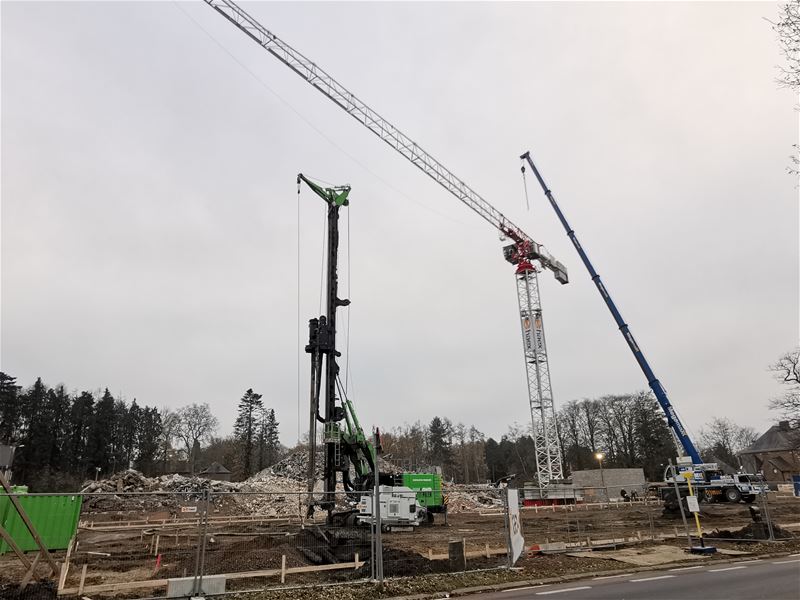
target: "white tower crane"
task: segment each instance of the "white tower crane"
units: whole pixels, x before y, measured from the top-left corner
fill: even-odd
[[[515,274],[520,315],[539,488],[544,489],[550,481],[563,478],[561,456],[544,333],[537,272],[540,268],[549,269],[560,283],[567,284],[568,278],[566,268],[520,228],[513,223],[437,160],[314,63],[268,30],[231,0],[203,0],[262,47],[286,65],[422,171],[473,210],[513,243],[503,248],[505,259],[516,266]]]

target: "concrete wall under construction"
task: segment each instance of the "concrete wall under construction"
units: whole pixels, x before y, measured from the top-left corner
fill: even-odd
[[[612,469],[598,469],[574,471],[571,475],[573,487],[577,490],[583,489],[583,495],[586,501],[594,499],[603,500],[613,498],[619,498],[622,489],[629,493],[635,491],[640,495],[646,483],[643,468],[614,468]]]

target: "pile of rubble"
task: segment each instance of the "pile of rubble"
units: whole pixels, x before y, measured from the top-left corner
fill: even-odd
[[[167,509],[179,507],[182,502],[201,500],[206,490],[216,493],[238,491],[239,484],[193,477],[188,477],[176,474],[150,478],[135,470],[130,469],[113,474],[107,479],[85,482],[81,490],[84,495],[84,506],[90,511],[125,511]]]
[[[184,494],[194,499],[200,498],[206,489],[216,492],[237,491],[237,484],[232,483],[195,477],[188,477],[177,474],[165,475],[153,478],[146,477],[139,471],[131,469],[113,474],[110,478],[97,481],[87,481],[81,490],[82,494],[105,494],[112,493],[117,494],[169,492],[179,494]]]
[[[304,515],[307,498],[306,476],[308,467],[308,454],[302,450],[291,453],[282,460],[242,482],[227,482],[174,474],[150,478],[135,470],[118,472],[107,479],[86,482],[81,491],[85,495],[84,504],[88,511],[121,511],[178,510],[188,502],[195,502],[203,498],[207,490],[212,493],[212,501],[217,508],[228,507],[242,512],[270,517],[296,517]],[[503,505],[501,490],[491,486],[471,486],[450,484],[445,486],[448,502],[448,511],[452,513],[471,512],[500,509]],[[317,454],[315,469],[315,486],[313,492],[318,499],[323,487],[322,478],[323,453],[321,447]],[[401,469],[389,462],[379,458],[379,469],[383,472],[400,473]],[[353,499],[341,494],[336,499],[345,502]]]
[[[124,512],[158,510],[177,510],[187,502],[195,502],[203,498],[207,489],[212,493],[212,501],[216,507],[236,505],[238,510],[267,517],[284,517],[304,515],[307,489],[305,476],[309,459],[305,452],[299,451],[291,454],[283,460],[242,482],[227,482],[196,477],[189,477],[177,474],[148,477],[133,469],[116,473],[107,479],[85,482],[81,491],[84,495],[84,507],[91,512]],[[324,459],[322,452],[317,455],[315,494],[322,491],[321,469]]]
[[[110,478],[97,481],[86,481],[80,492],[85,494],[98,493],[107,493],[140,492],[151,491],[155,484],[155,480],[147,477],[135,470],[130,469],[113,474]]]
[[[480,486],[457,484],[444,485],[444,491],[447,497],[447,510],[451,513],[474,512],[489,510],[503,509],[502,490],[498,488],[488,485]]]
[[[252,476],[248,481],[266,481],[278,477],[292,480],[304,483],[307,479],[309,459],[307,451],[300,450],[287,455],[284,459]],[[324,456],[322,449],[317,449],[315,460],[314,476],[317,480],[321,479],[323,474]]]

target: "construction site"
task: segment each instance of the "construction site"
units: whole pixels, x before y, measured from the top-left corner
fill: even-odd
[[[302,477],[303,457],[290,457],[275,469],[238,484],[187,478],[149,479],[134,471],[122,472],[110,479],[92,483],[69,500],[79,503],[76,528],[63,550],[52,544],[50,554],[60,567],[52,579],[29,582],[29,597],[144,597],[180,596],[180,584],[191,586],[199,577],[207,594],[298,586],[355,583],[373,580],[371,554],[374,534],[369,527],[330,526],[323,515],[307,517],[308,497]],[[754,521],[747,505],[708,505],[701,512],[703,540],[718,549],[712,557],[686,552],[699,539],[693,527],[688,539],[680,515],[666,515],[656,492],[644,490],[636,501],[583,502],[522,507],[520,513],[526,548],[511,574],[518,579],[558,577],[577,572],[602,572],[631,567],[655,567],[690,561],[721,560],[800,549],[800,512],[797,499],[788,493],[777,493],[768,500],[767,512],[771,529]],[[488,582],[509,563],[503,490],[488,485],[445,487],[451,507],[443,520],[408,531],[387,529],[382,536],[383,576],[395,586],[440,585],[447,574],[484,572]],[[14,598],[28,570],[11,551],[0,557],[2,590]],[[349,500],[337,493],[336,504],[345,508]],[[453,544],[460,541],[462,553],[453,555]]]
[[[481,469],[464,453],[460,484],[445,464],[410,465],[379,425],[361,421],[381,414],[379,401],[356,400],[351,375],[350,297],[378,312],[386,292],[378,288],[356,299],[350,287],[350,213],[358,208],[358,183],[330,182],[305,174],[302,164],[285,178],[297,191],[297,202],[312,206],[323,220],[321,272],[301,271],[300,206],[297,219],[297,319],[304,333],[296,348],[279,348],[289,359],[278,371],[297,360],[297,445],[263,467],[266,428],[256,469],[249,444],[239,481],[219,462],[195,470],[202,434],[185,440],[186,470],[178,473],[134,468],[133,453],[106,471],[89,460],[80,464],[86,481],[76,490],[53,492],[15,482],[15,462],[22,455],[25,476],[36,482],[29,457],[37,451],[20,442],[0,440],[0,598],[45,599],[246,597],[271,598],[368,598],[410,596],[421,598],[496,592],[505,584],[556,585],[584,577],[612,578],[639,571],[726,566],[728,562],[800,556],[800,452],[791,418],[750,441],[743,453],[725,453],[732,466],[698,441],[699,424],[685,423],[678,414],[687,404],[672,398],[659,378],[567,216],[571,203],[556,198],[555,188],[573,189],[565,182],[549,181],[535,160],[536,149],[516,148],[507,157],[521,176],[526,206],[537,197],[536,222],[550,218],[575,254],[556,258],[545,246],[532,219],[520,226],[398,127],[286,40],[233,0],[204,0],[216,26],[254,43],[252,61],[275,61],[319,106],[351,116],[346,124],[359,133],[369,132],[383,142],[378,149],[427,176],[433,192],[480,223],[474,230],[499,238],[495,259],[506,270],[514,328],[507,332],[522,363],[509,366],[501,376],[523,380],[526,397],[485,399],[482,411],[496,420],[521,409],[532,458],[528,466],[514,445],[522,473],[490,461],[486,446]],[[594,302],[605,313],[607,337],[623,347],[642,388],[636,410],[648,403],[657,416],[636,414],[636,435],[651,444],[621,466],[608,465],[611,453],[622,456],[634,437],[634,420],[624,422],[630,436],[602,449],[590,430],[591,448],[568,443],[556,396],[545,329],[542,295],[559,311],[559,292],[579,276],[592,282]],[[417,375],[402,361],[374,361],[371,370],[384,373],[386,387]],[[301,315],[300,286],[319,283],[319,311]],[[403,336],[403,314],[385,314],[391,344]],[[448,292],[454,299],[483,284],[452,278]],[[196,22],[205,34],[232,56],[208,29]],[[573,365],[569,377],[582,378],[582,365]],[[252,415],[234,426],[253,428]],[[453,389],[469,386],[470,372]],[[466,326],[480,332],[479,316]],[[455,354],[476,353],[460,344]],[[461,424],[462,450],[468,433]],[[772,564],[798,563],[792,557]],[[584,586],[544,593],[590,589]],[[269,317],[274,323],[295,316]],[[286,294],[286,281],[274,286]],[[653,346],[672,344],[662,337]],[[385,347],[366,352],[380,356]],[[55,461],[61,448],[49,452]]]

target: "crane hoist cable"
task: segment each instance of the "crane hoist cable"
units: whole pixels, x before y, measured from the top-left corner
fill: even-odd
[[[297,382],[297,440],[299,445],[301,437],[301,361],[302,338],[301,333],[301,287],[300,283],[301,279],[301,218],[300,205],[301,183],[297,182],[297,187],[297,280],[296,292],[297,312],[297,321],[296,325],[297,337],[297,363],[296,368]]]
[[[525,168],[524,164],[522,164],[521,169],[525,199],[526,207],[527,210],[530,211],[530,204],[527,184]]]

